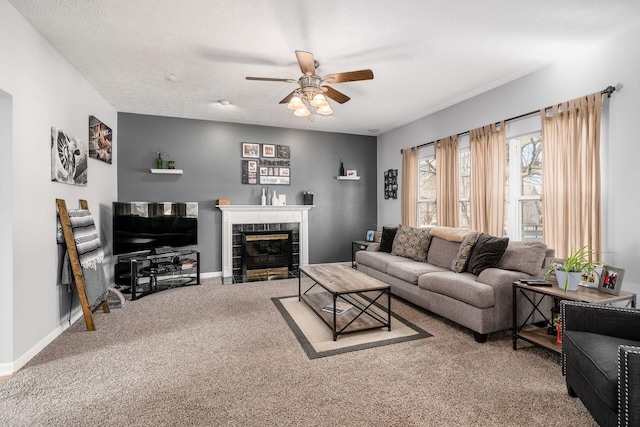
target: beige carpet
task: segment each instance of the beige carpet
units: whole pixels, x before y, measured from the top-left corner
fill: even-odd
[[[298,300],[298,295],[272,299],[287,322],[309,358],[313,359],[381,346],[423,338],[430,337],[430,334],[402,318],[392,313],[391,332],[386,327],[341,335],[334,342],[331,328],[323,321],[303,302]],[[379,316],[386,319],[386,311],[372,306]]]
[[[129,303],[109,314],[95,314],[97,332],[86,332],[80,319],[24,367],[0,385],[0,426],[85,426],[94,424],[116,426],[331,426],[596,426],[580,401],[568,397],[557,357],[532,347],[512,351],[510,333],[491,335],[485,344],[476,344],[470,332],[394,298],[392,311],[430,333],[432,337],[310,360],[270,298],[297,295],[297,279],[223,286],[210,279],[202,285],[164,291]]]

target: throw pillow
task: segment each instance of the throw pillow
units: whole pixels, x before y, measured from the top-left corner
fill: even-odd
[[[397,227],[383,227],[382,236],[381,238],[379,251],[390,253],[392,249],[392,247],[397,230]]]
[[[536,276],[540,274],[545,258],[547,246],[543,243],[539,242],[510,241],[504,254],[496,266],[498,268],[508,270],[524,272],[530,275]]]
[[[509,237],[501,238],[482,233],[479,237],[477,242],[470,255],[466,268],[467,271],[477,276],[485,269],[494,267],[502,257],[507,248],[509,241]]]
[[[461,243],[457,254],[453,261],[451,266],[451,270],[457,273],[463,272],[472,251],[481,233],[473,233],[468,235],[467,235]]]
[[[421,262],[426,262],[427,254],[431,241],[431,236],[428,229],[422,229],[400,225],[397,231],[393,242],[391,254],[415,260]]]

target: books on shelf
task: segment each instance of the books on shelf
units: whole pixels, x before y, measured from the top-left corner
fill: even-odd
[[[353,308],[354,306],[345,302],[336,302],[335,305],[335,313],[338,315],[343,314],[347,312]],[[329,313],[334,313],[334,309],[333,304],[323,306],[322,310]]]

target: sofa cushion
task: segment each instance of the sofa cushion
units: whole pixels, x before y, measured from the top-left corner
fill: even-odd
[[[476,281],[476,276],[469,273],[455,273],[451,271],[436,272],[420,276],[418,280],[418,286],[422,289],[441,294],[466,303],[477,308],[489,308],[495,306],[495,299],[493,287]]]
[[[460,244],[459,249],[451,265],[451,270],[457,273],[460,273],[464,271],[472,251],[475,246],[480,235],[480,233],[473,233],[466,236]]]
[[[421,229],[402,225],[399,226],[394,239],[391,254],[411,259],[417,261],[422,262],[426,261],[428,249],[431,242],[431,237],[428,229]]]
[[[547,246],[540,242],[532,242],[510,241],[504,254],[495,267],[501,269],[524,272],[531,275],[536,276],[541,272]]]
[[[569,357],[567,358],[584,377],[589,379],[593,386],[607,406],[617,412],[618,404],[617,398],[618,392],[618,345],[640,346],[640,342],[629,340],[582,331],[566,330],[563,339],[563,350]]]
[[[424,274],[436,272],[446,271],[446,269],[423,262],[390,262],[387,267],[387,274],[395,277],[410,283],[417,284],[418,282],[418,278]]]
[[[432,236],[431,243],[427,256],[427,263],[448,269],[450,269],[452,261],[456,256],[460,246],[459,242],[448,241],[438,237]]]
[[[483,271],[488,268],[494,267],[502,257],[507,248],[509,242],[509,238],[501,238],[482,233],[478,238],[476,244],[471,252],[466,268],[467,271],[475,275],[479,275]]]
[[[397,231],[397,227],[383,227],[383,229],[380,244],[380,251],[390,253],[392,249],[393,242]]]
[[[356,251],[356,261],[359,266],[361,264],[369,267],[384,273],[387,273],[388,264],[398,262],[413,262],[409,259],[396,256],[385,252],[375,251]]]

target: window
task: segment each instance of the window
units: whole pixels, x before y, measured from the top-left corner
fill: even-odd
[[[437,225],[436,208],[436,167],[435,156],[420,158],[418,164],[418,227],[429,227]]]
[[[542,140],[541,133],[515,138],[508,140],[509,150],[510,177],[507,215],[508,219],[506,225],[508,234],[512,239],[528,241],[542,241],[542,180]]]

